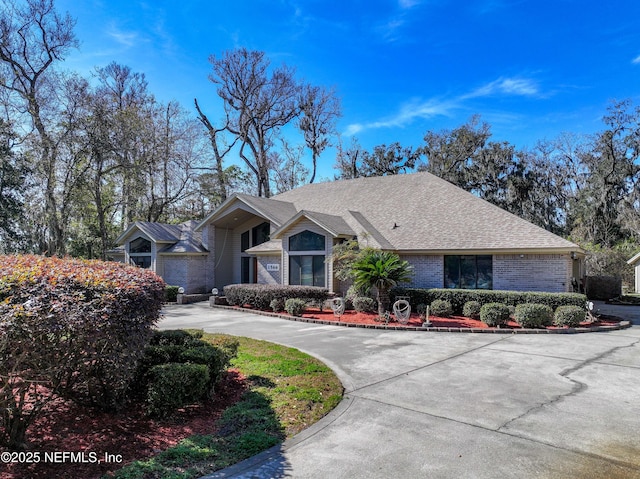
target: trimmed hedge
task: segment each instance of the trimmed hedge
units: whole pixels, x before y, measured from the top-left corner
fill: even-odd
[[[269,309],[272,301],[278,299],[285,301],[291,298],[295,298],[302,299],[308,302],[314,302],[323,303],[328,297],[328,291],[326,288],[306,286],[268,285],[258,284],[233,284],[224,287],[224,294],[229,305],[242,306],[249,305],[257,309],[265,310]]]
[[[159,317],[165,293],[165,283],[153,272],[119,263],[26,255],[0,256],[0,378],[0,410],[13,412],[9,415],[0,414],[0,442],[16,448],[23,441],[26,428],[37,416],[52,396],[39,394],[38,387],[45,386],[57,394],[104,409],[117,409],[125,406],[127,390],[145,346]],[[21,397],[29,397],[28,401],[16,401]]]
[[[165,301],[168,302],[176,302],[179,288],[179,286],[166,285],[165,290]]]
[[[297,298],[291,298],[286,300],[284,308],[290,315],[299,317],[303,314],[306,308],[307,304],[304,300]]]
[[[155,331],[148,345],[144,350],[144,355],[139,364],[135,380],[131,386],[131,393],[147,401],[147,411],[150,416],[165,416],[177,408],[196,402],[206,396],[200,389],[203,376],[198,369],[180,368],[174,365],[200,365],[206,371],[205,394],[212,392],[216,383],[229,366],[232,359],[236,356],[239,343],[235,338],[222,338],[212,344],[201,339],[202,331],[165,330]],[[175,391],[171,389],[170,378],[180,378],[182,374],[195,391],[189,391],[185,386],[175,385]],[[161,397],[162,393],[174,394],[176,398],[164,401]],[[161,368],[159,367],[173,365],[172,367]]]
[[[206,397],[209,390],[210,378],[209,369],[205,364],[181,363],[169,363],[153,366],[150,371],[150,380],[147,395],[147,414],[154,417],[164,417],[181,407],[198,402]]]
[[[481,303],[477,301],[468,301],[464,304],[462,314],[463,312],[463,316],[468,317],[474,319],[478,319],[480,316]]]
[[[446,300],[436,299],[430,305],[430,313],[434,316],[447,318],[453,314],[453,310],[452,306],[450,302]]]
[[[530,303],[518,304],[515,309],[514,318],[517,323],[524,328],[543,328],[552,324],[554,314],[552,308],[544,304]]]
[[[565,326],[572,327],[576,327],[586,319],[586,311],[584,307],[570,306],[561,306],[556,309],[554,316],[554,325],[561,327]]]
[[[420,303],[430,304],[437,299],[449,301],[452,305],[454,314],[462,314],[464,305],[467,301],[477,301],[482,305],[495,302],[513,306],[525,303],[531,303],[546,304],[554,310],[559,306],[570,305],[584,307],[586,300],[586,296],[578,293],[558,293],[486,290],[445,289],[441,288],[428,289],[410,288],[394,288],[391,293],[393,302],[396,296],[409,296],[412,307]]]
[[[510,315],[509,307],[502,303],[487,303],[482,306],[480,310],[480,320],[484,323],[491,327],[498,327],[504,325],[509,321]]]

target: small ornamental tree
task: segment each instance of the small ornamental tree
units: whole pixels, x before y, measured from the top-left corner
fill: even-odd
[[[26,430],[42,409],[56,394],[104,409],[116,409],[124,404],[126,391],[140,357],[158,319],[164,295],[165,282],[153,272],[117,263],[25,255],[21,256],[0,256],[0,443],[14,449],[24,447]]]
[[[375,287],[377,291],[378,312],[381,316],[388,310],[390,301],[389,291],[399,283],[410,280],[413,273],[413,269],[407,261],[401,260],[399,256],[392,252],[377,250],[369,251],[352,264],[354,283],[357,287],[366,288],[371,288]]]

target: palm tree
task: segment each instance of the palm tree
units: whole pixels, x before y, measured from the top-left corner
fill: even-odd
[[[352,265],[354,276],[354,284],[358,287],[375,287],[377,291],[378,313],[382,316],[388,308],[390,300],[389,295],[389,291],[400,282],[406,281],[410,280],[413,274],[413,269],[407,261],[401,260],[399,256],[393,252],[377,250],[368,251]]]

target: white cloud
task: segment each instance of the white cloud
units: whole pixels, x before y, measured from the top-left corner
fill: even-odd
[[[640,64],[640,55],[637,56],[637,57],[632,60],[632,63],[636,64]]]
[[[535,81],[525,78],[505,78],[501,77],[468,93],[447,99],[435,98],[427,100],[413,100],[401,106],[397,113],[389,117],[368,123],[356,123],[348,125],[344,133],[345,136],[352,136],[365,130],[396,127],[404,127],[416,119],[428,119],[439,116],[450,116],[454,110],[463,109],[465,100],[501,95],[516,96],[541,96],[540,89]]]
[[[398,0],[398,3],[401,9],[409,9],[421,3],[421,0]]]
[[[531,79],[521,78],[499,78],[499,79],[484,85],[461,97],[464,99],[490,96],[503,94],[504,95],[529,96],[535,96],[539,94],[539,89],[537,83]]]
[[[128,32],[122,31],[113,26],[112,26],[107,33],[111,37],[117,41],[120,44],[126,47],[130,47],[134,46],[137,42],[138,38],[138,34],[134,32]]]
[[[445,116],[451,114],[449,113],[458,106],[454,102],[431,99],[426,101],[413,101],[403,105],[395,115],[376,121],[364,124],[358,123],[348,125],[344,133],[345,136],[351,136],[365,130],[373,129],[397,127],[403,127],[410,123],[417,118],[428,119],[437,116]]]

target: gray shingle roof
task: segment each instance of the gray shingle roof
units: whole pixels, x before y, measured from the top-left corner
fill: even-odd
[[[279,229],[273,232],[272,233],[272,237],[278,238],[281,232],[283,232],[300,219],[304,217],[314,222],[336,237],[343,236],[351,237],[357,234],[342,217],[335,215],[331,215],[312,211],[302,210],[292,217]]]
[[[450,251],[465,250],[579,250],[578,246],[495,206],[429,173],[418,173],[311,184],[274,196],[271,200],[293,204],[296,210],[308,210],[341,217],[358,233],[362,233],[368,223],[373,231],[368,232],[377,243],[399,251],[434,250]]]

